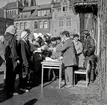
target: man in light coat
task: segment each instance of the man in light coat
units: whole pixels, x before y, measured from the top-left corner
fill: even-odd
[[[61,52],[63,56],[63,60],[65,71],[65,79],[66,87],[72,87],[73,85],[73,66],[76,66],[77,64],[76,54],[73,42],[71,38],[70,39],[70,35],[68,31],[64,31],[63,33],[62,31],[62,35],[61,39],[62,37],[62,42],[63,42],[62,46],[56,48],[56,52]]]

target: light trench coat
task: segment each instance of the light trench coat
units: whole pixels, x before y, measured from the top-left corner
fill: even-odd
[[[76,53],[75,50],[74,45],[72,39],[68,39],[64,42],[63,46],[60,46],[56,47],[56,52],[61,52],[63,56],[63,62],[65,67],[73,66],[77,65]]]
[[[78,67],[83,67],[84,62],[85,58],[83,54],[83,46],[81,42],[79,41],[77,41],[77,42],[73,40],[76,51],[77,55],[77,59]]]

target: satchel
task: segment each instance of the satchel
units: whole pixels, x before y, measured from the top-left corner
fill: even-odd
[[[0,55],[0,67],[2,65],[4,61],[2,57]]]

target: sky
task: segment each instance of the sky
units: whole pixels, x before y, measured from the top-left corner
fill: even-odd
[[[1,8],[9,2],[17,1],[15,0],[0,0],[0,8]],[[50,0],[36,0],[38,4],[43,4],[50,3],[52,1]]]

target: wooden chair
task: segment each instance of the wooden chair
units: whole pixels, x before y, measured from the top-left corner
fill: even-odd
[[[89,80],[88,75],[88,73],[90,66],[88,62],[86,70],[82,69],[75,70],[74,73],[74,86],[78,86],[87,87],[88,85]],[[87,80],[83,81],[82,82],[82,83],[78,85],[77,83],[76,85],[77,79],[77,75],[85,75],[86,78],[85,79]],[[83,83],[84,84],[85,82],[85,85],[80,85]]]

